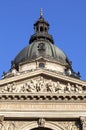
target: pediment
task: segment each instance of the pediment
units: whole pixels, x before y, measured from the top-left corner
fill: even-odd
[[[51,72],[41,69],[33,72],[28,72],[28,73],[17,76],[10,78],[5,79],[0,81],[0,93],[6,93],[4,94],[8,93],[12,94],[13,93],[20,93],[18,94],[25,93],[23,94],[28,93],[33,93],[33,94],[37,93],[41,94],[39,93],[46,93],[50,94],[51,93],[56,95],[59,94],[64,95],[64,94],[68,95],[73,94],[71,95],[80,94],[85,94],[86,92],[86,86],[85,82],[77,80],[78,79],[73,79],[63,75],[58,74],[54,72]]]

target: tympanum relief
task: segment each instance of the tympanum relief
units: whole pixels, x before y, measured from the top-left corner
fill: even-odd
[[[33,93],[37,92],[40,93],[44,92],[42,93],[46,92],[45,93],[47,92],[48,93],[60,93],[58,94],[63,93],[72,93],[70,94],[75,93],[86,93],[86,86],[81,85],[83,86],[77,84],[73,84],[68,82],[69,83],[64,84],[58,81],[54,81],[50,79],[49,80],[42,77],[41,77],[37,79],[31,79],[28,81],[24,83],[18,85],[17,83],[16,85],[16,82],[11,83],[4,86],[1,86],[0,89],[0,93],[29,93],[29,92]]]

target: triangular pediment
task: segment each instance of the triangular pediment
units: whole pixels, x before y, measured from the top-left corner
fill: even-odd
[[[53,72],[47,71],[49,70],[38,69],[38,70],[25,73],[21,74],[22,75],[12,77],[10,78],[4,79],[0,81],[0,93],[46,93],[63,94],[81,94],[85,93],[86,86],[85,82],[77,79],[74,79],[70,77]]]

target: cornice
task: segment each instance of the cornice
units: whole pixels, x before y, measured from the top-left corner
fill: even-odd
[[[65,82],[71,82],[72,83],[81,85],[86,86],[86,82],[85,81],[70,77],[66,76],[67,75],[62,75],[58,73],[44,69],[37,69],[35,70],[29,71],[25,73],[22,73],[19,75],[8,78],[7,78],[0,80],[0,86],[13,82],[16,82],[31,78],[39,75],[45,75],[51,77],[51,79],[54,78],[61,80]]]
[[[65,94],[61,95],[63,94],[57,94],[59,95],[52,93],[54,94],[44,93],[46,94],[42,93],[37,94],[39,93],[32,94],[34,93],[30,93],[26,94],[27,93],[23,94],[25,93],[20,94],[22,93],[18,94],[20,93],[16,93],[12,94],[14,93],[10,93],[8,94],[0,94],[0,101],[38,101],[36,102],[41,101],[45,102],[52,101],[59,102],[57,101],[62,102],[60,101],[64,102],[68,102],[66,103],[71,102],[75,103],[74,102],[76,103],[79,102],[85,103],[86,101],[86,96],[84,93],[83,95],[81,94],[77,95],[79,94],[76,95],[70,94]]]

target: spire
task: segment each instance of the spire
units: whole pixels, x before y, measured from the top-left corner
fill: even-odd
[[[40,18],[44,17],[43,16],[43,11],[41,7],[40,12]]]

